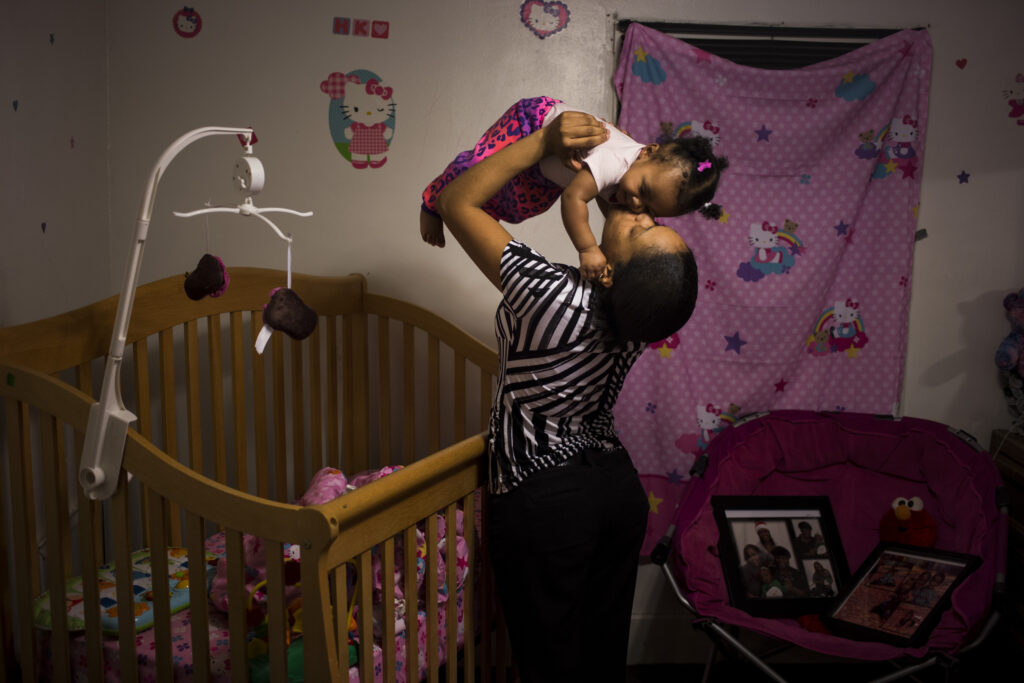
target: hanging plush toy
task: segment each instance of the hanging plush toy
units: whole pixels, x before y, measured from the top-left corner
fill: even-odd
[[[220,297],[227,289],[230,279],[223,261],[218,257],[208,253],[202,256],[196,267],[191,273],[187,273],[184,286],[187,296],[191,299],[197,301],[207,296]]]
[[[285,333],[297,340],[302,340],[309,336],[316,327],[318,319],[317,313],[305,304],[297,294],[291,288],[279,287],[272,290],[270,300],[264,305],[262,317],[265,325]]]
[[[937,533],[937,527],[933,518],[924,508],[923,501],[918,497],[905,498],[898,496],[893,502],[882,518],[879,529],[880,540],[884,541],[900,543],[922,547],[933,547],[936,541]]]

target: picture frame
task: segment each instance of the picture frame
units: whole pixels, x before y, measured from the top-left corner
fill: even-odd
[[[861,566],[829,612],[823,616],[823,621],[835,633],[852,639],[877,641],[899,646],[916,647],[923,644],[949,605],[952,592],[983,562],[979,556],[895,543],[885,542],[879,544]]]
[[[719,555],[732,605],[754,616],[765,617],[792,617],[809,614],[823,614],[830,609],[835,599],[848,585],[850,574],[829,499],[825,496],[712,496],[711,503],[719,533]]]

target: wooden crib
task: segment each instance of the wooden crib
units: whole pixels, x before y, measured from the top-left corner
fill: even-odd
[[[97,396],[118,297],[51,318],[0,330],[0,389],[5,455],[0,492],[0,681],[69,680],[85,671],[90,682],[110,679],[112,648],[122,680],[250,680],[253,636],[243,558],[246,535],[263,539],[266,548],[265,637],[270,681],[287,681],[298,627],[305,681],[419,680],[423,654],[428,680],[503,680],[506,671],[504,639],[493,605],[480,533],[486,424],[497,366],[496,353],[451,324],[416,305],[367,292],[366,278],[293,275],[292,288],[320,317],[315,333],[300,343],[276,331],[262,357],[252,348],[270,290],[286,282],[283,271],[231,267],[229,288],[221,297],[192,301],[184,295],[182,275],[138,287],[121,376],[126,406],[139,417],[128,437],[118,491],[109,501],[91,502],[76,483],[89,408]],[[191,570],[187,592],[192,658],[183,673],[172,643],[171,586],[152,582],[152,652],[139,653],[133,620],[119,617],[115,636],[102,633],[97,568],[110,562],[126,576],[136,550],[149,548],[153,577],[166,576],[168,551],[184,547]],[[404,468],[322,505],[293,506],[317,470],[329,466],[351,474],[399,463]],[[222,617],[210,604],[207,581],[195,579],[210,562],[207,541],[220,533],[227,563],[227,615]],[[423,552],[417,587],[417,557],[410,551],[396,568],[396,547],[445,546],[460,513],[469,557],[446,562],[439,577],[433,552]],[[286,602],[287,543],[300,545],[301,624]],[[403,634],[396,633],[396,585],[387,580],[372,584],[374,565],[387,577],[397,574],[404,596],[426,595],[419,620],[410,597]],[[71,577],[81,577],[84,633],[70,629],[62,611]],[[45,590],[55,611],[48,631],[37,626],[32,606]],[[116,581],[117,604],[134,604],[132,582]],[[433,597],[456,585],[459,570],[465,572],[458,598],[440,603]],[[228,652],[228,669],[211,665],[211,649]],[[419,628],[442,621],[445,629],[427,628],[424,653]],[[406,667],[396,655],[395,643],[404,638]],[[222,641],[210,635],[217,620],[223,620]]]

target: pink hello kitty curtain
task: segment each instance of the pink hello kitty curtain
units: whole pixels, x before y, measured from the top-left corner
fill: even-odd
[[[652,534],[658,534],[694,461],[720,430],[741,415],[764,410],[793,408],[890,414],[896,410],[903,376],[913,251],[927,117],[931,48],[927,31],[902,31],[829,61],[790,71],[764,70],[738,65],[635,22],[627,30],[614,82],[622,105],[619,126],[641,141],[656,142],[686,134],[711,137],[717,154],[731,159],[715,199],[725,210],[717,223],[695,214],[663,221],[677,229],[694,251],[699,266],[700,288],[695,315],[680,332],[646,350],[629,375],[616,410],[617,427],[647,485],[652,508]]]

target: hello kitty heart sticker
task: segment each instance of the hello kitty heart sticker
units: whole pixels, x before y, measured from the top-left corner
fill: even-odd
[[[568,7],[561,1],[545,2],[538,0],[525,0],[522,4],[520,10],[521,22],[539,38],[543,39],[560,31],[568,24],[570,13]]]

